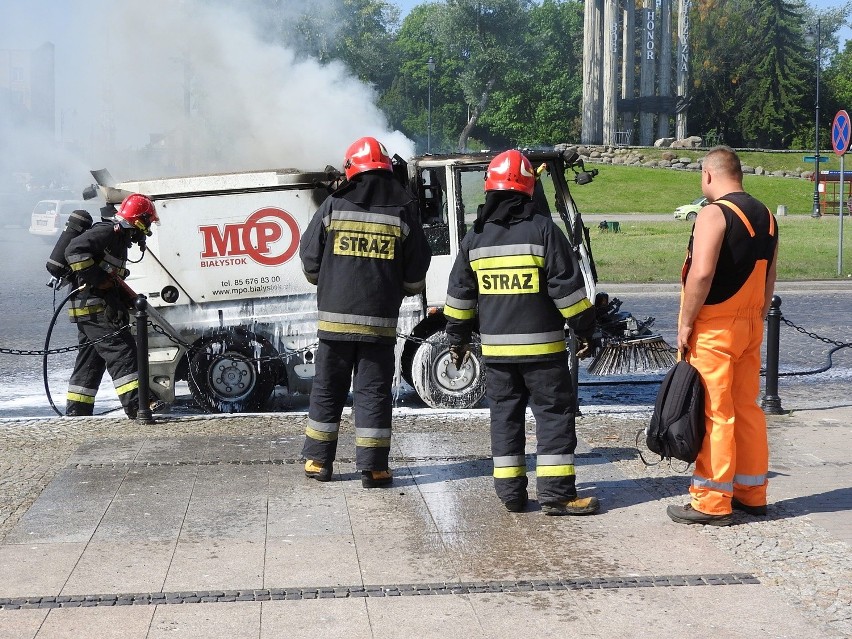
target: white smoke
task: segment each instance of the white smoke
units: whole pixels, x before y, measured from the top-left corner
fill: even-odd
[[[376,94],[339,63],[323,65],[282,45],[265,42],[256,35],[257,19],[244,9],[250,2],[234,3],[240,10],[197,0],[122,0],[78,0],[70,4],[59,0],[4,0],[0,15],[0,48],[35,48],[48,39],[56,45],[58,144],[79,149],[79,162],[68,164],[73,173],[107,166],[118,179],[146,177],[155,174],[248,170],[279,167],[321,169],[328,164],[340,167],[344,150],[357,137],[375,135],[391,152],[410,158],[414,144],[400,133],[391,131],[376,104]],[[33,138],[15,142],[37,153],[46,144]],[[43,15],[53,15],[53,23],[38,21]],[[65,22],[55,13],[67,13]]]

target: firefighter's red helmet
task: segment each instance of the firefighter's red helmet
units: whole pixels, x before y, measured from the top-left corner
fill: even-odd
[[[379,141],[372,137],[363,137],[352,143],[346,152],[344,162],[345,177],[349,179],[363,172],[375,170],[382,170],[393,171],[392,163],[387,151]]]
[[[486,174],[485,191],[506,190],[518,191],[531,197],[535,186],[535,173],[529,159],[517,150],[511,150],[498,154],[490,163]]]
[[[145,235],[150,236],[151,232],[150,228],[153,223],[158,223],[159,219],[153,201],[145,195],[139,194],[131,194],[123,200],[116,213],[116,217],[123,228],[135,228],[141,230]]]

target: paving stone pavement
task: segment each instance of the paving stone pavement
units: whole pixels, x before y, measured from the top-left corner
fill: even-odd
[[[274,637],[281,636],[424,637],[502,637],[520,633],[545,636],[630,637],[845,637],[852,636],[851,482],[848,457],[852,404],[836,392],[820,403],[810,394],[787,402],[792,414],[770,418],[771,460],[770,516],[762,519],[736,513],[731,528],[679,526],[666,519],[665,505],[685,501],[689,474],[665,465],[647,468],[636,457],[635,436],[648,417],[634,412],[590,412],[579,419],[578,480],[581,492],[599,495],[604,509],[598,516],[581,518],[545,518],[534,501],[528,513],[509,514],[499,506],[491,486],[487,411],[396,410],[392,456],[396,482],[391,490],[363,490],[354,467],[353,429],[346,412],[334,482],[322,484],[304,479],[298,459],[306,414],[294,412],[245,416],[159,417],[154,425],[115,418],[0,420],[0,637]],[[528,452],[535,451],[535,435],[529,419]]]

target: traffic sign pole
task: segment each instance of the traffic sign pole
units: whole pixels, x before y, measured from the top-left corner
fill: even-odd
[[[835,116],[832,128],[832,145],[836,154],[840,157],[840,174],[839,178],[840,194],[839,198],[838,233],[839,238],[838,243],[837,275],[842,277],[843,250],[844,185],[844,158],[852,140],[852,126],[848,113],[844,110],[839,110]]]
[[[843,219],[844,215],[843,190],[844,164],[845,154],[840,156],[840,193],[838,223],[838,238],[839,236],[838,247],[837,272],[838,277],[842,277],[843,255]]]

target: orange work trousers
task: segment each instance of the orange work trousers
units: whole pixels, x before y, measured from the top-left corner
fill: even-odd
[[[705,415],[706,433],[696,462],[690,490],[693,508],[703,513],[715,515],[731,513],[731,497],[750,506],[766,505],[767,501],[768,446],[765,414],[758,404],[763,328],[762,311],[766,277],[766,261],[758,261],[752,274],[743,287],[731,298],[719,304],[703,306],[695,322],[686,358],[701,374],[705,389]]]

